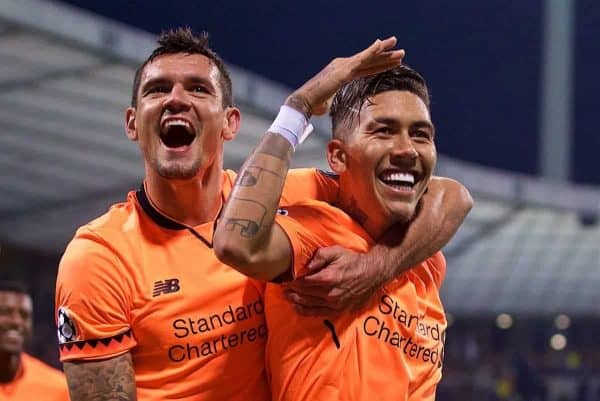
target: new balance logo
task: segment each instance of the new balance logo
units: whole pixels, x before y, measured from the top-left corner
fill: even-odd
[[[158,281],[154,282],[152,297],[156,297],[162,294],[167,294],[176,292],[180,290],[179,279],[165,279],[167,280]]]

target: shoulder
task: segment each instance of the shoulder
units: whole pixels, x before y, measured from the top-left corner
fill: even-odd
[[[307,185],[313,183],[321,185],[332,185],[337,189],[339,177],[335,173],[313,168],[295,168],[288,171],[286,183],[288,185],[292,185],[296,184],[301,185]]]
[[[294,220],[304,230],[312,234],[317,235],[329,244],[339,243],[348,246],[358,243],[359,247],[370,246],[372,241],[368,235],[360,225],[341,209],[326,202],[315,200],[306,200],[284,208],[280,209],[280,213],[286,215],[286,218]],[[279,218],[278,222],[284,218]]]
[[[115,204],[104,214],[78,229],[66,248],[60,260],[57,283],[71,282],[76,285],[82,274],[97,276],[109,276],[121,279],[122,269],[116,269],[115,266],[121,266],[121,255],[126,253],[127,244],[139,239],[140,225],[140,217],[136,206],[135,193],[130,191],[127,202]]]
[[[445,257],[441,251],[438,251],[424,262],[425,266],[433,278],[438,288],[441,288],[446,274],[446,261]]]
[[[28,377],[38,379],[41,386],[43,382],[46,388],[50,388],[54,387],[63,389],[62,388],[66,387],[66,381],[64,373],[61,371],[26,353],[22,353],[21,356],[25,371]]]
[[[138,210],[135,192],[131,191],[128,195],[127,201],[112,205],[107,212],[79,228],[76,232],[73,238],[67,247],[66,254],[70,252],[84,248],[92,243],[103,244],[107,246],[111,244],[119,244],[124,239],[136,234],[135,231],[139,231],[140,221],[140,215]]]
[[[287,205],[308,199],[316,199],[328,201],[333,201],[337,197],[337,193],[339,188],[336,176],[314,168],[301,168],[289,170],[283,191],[281,203]]]
[[[128,195],[126,201],[115,204],[110,207],[108,211],[81,227],[76,233],[75,238],[79,235],[85,235],[86,232],[92,232],[99,236],[109,238],[114,235],[124,234],[136,226],[139,221],[139,214],[137,206],[137,202],[135,192],[131,191]]]

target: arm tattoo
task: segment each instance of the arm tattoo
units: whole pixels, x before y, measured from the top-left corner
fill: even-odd
[[[137,401],[136,392],[135,377],[132,359],[130,352],[126,354],[100,361],[72,362],[66,362],[64,365],[64,370],[67,377],[71,401]]]
[[[270,174],[278,178],[283,181],[285,180],[285,177],[281,175],[274,171],[257,166],[247,166],[242,173],[237,184],[243,187],[249,187],[257,185],[259,181],[262,174]]]
[[[234,196],[231,201],[236,202],[238,209],[233,209],[225,218],[225,231],[235,231],[236,227],[240,227],[240,235],[243,237],[252,237],[256,235],[262,227],[267,208],[259,202]]]

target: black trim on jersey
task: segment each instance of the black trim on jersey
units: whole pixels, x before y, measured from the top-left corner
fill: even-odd
[[[188,230],[197,238],[210,248],[212,248],[212,243],[205,238],[194,229],[178,222],[164,215],[157,210],[155,208],[151,203],[145,191],[144,185],[142,184],[139,190],[136,192],[136,196],[144,212],[158,225],[164,228],[172,230]]]
[[[110,342],[114,340],[118,343],[121,343],[125,337],[132,338],[132,332],[130,328],[125,332],[111,337],[100,339],[93,339],[78,341],[62,343],[58,344],[60,349],[62,352],[65,348],[70,351],[74,346],[81,350],[87,345],[91,346],[92,348],[96,348],[100,343],[105,346],[109,346]]]
[[[339,180],[339,175],[331,171],[327,171],[319,169],[317,169],[317,172],[322,175],[328,178],[333,179],[337,181]]]

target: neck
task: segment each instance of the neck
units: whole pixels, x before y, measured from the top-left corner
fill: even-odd
[[[14,380],[21,364],[21,359],[19,353],[14,353],[0,352],[0,383],[6,383],[10,382]]]
[[[389,227],[393,226],[393,221],[388,220],[382,215],[377,213],[373,213],[373,210],[369,210],[367,206],[359,204],[355,197],[353,196],[351,191],[347,191],[343,189],[343,184],[341,181],[339,195],[337,202],[337,206],[353,218],[357,222],[360,224],[373,240],[377,241]]]
[[[221,179],[222,169],[220,164],[216,163],[205,170],[201,170],[195,177],[188,179],[169,179],[161,177],[151,169],[146,168],[146,189],[148,196],[152,202],[162,213],[179,222],[189,226],[195,226],[212,221],[216,218],[222,203],[222,184]]]

